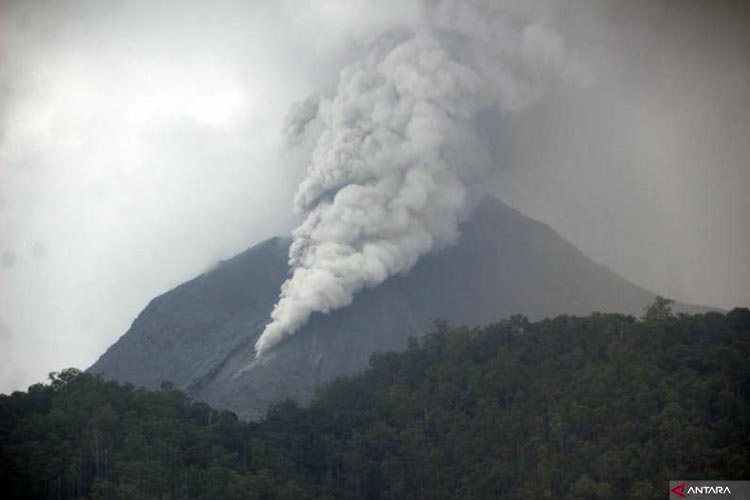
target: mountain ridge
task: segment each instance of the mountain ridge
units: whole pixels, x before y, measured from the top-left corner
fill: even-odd
[[[254,345],[269,318],[281,284],[288,275],[287,253],[290,239],[277,237],[260,243],[151,301],[128,330],[89,370],[109,378],[153,388],[166,379],[195,398],[253,419],[261,417],[269,405],[286,397],[306,402],[318,386],[336,377],[364,370],[373,352],[404,350],[408,338],[428,332],[438,317],[456,325],[478,326],[491,323],[513,314],[523,314],[535,319],[563,314],[584,315],[594,311],[639,314],[656,296],[591,260],[546,224],[528,217],[494,198],[484,197],[461,227],[459,243],[423,257],[409,273],[392,277],[378,287],[361,291],[350,306],[327,314],[314,313],[305,327],[257,360]],[[700,309],[678,304],[678,310],[695,311]]]

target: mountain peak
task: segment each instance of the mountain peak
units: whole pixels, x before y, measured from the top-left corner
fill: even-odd
[[[477,203],[472,212],[472,216],[479,216],[489,214],[498,215],[510,211],[515,211],[513,208],[503,202],[493,195],[484,195]]]
[[[492,195],[484,195],[477,203],[471,211],[468,219],[465,223],[472,224],[487,225],[491,226],[506,225],[513,222],[528,225],[540,224],[539,222],[528,217],[519,211],[508,205]]]

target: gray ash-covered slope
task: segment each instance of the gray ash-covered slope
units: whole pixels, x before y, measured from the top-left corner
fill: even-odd
[[[483,325],[517,313],[537,318],[566,314],[586,314],[594,311],[638,314],[655,296],[593,262],[546,225],[529,218],[493,198],[485,198],[463,226],[459,244],[424,258],[405,276],[392,277],[379,287],[358,293],[352,305],[327,315],[316,313],[302,330],[257,361],[253,345],[268,320],[280,287],[288,273],[287,256],[289,239],[274,238],[255,246],[210,271],[153,300],[128,330],[89,370],[105,377],[153,388],[168,380],[197,399],[230,409],[247,418],[261,417],[269,404],[288,397],[306,402],[317,386],[335,377],[365,369],[372,352],[404,349],[409,337],[429,331],[435,319],[443,319],[455,325]]]

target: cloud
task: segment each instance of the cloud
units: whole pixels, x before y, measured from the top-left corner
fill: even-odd
[[[299,174],[292,154],[285,153],[278,131],[289,103],[318,86],[331,62],[346,52],[331,41],[323,56],[307,42],[314,37],[315,26],[288,26],[288,5],[272,2],[225,2],[216,8],[201,2],[127,2],[102,10],[100,2],[72,1],[43,5],[36,2],[4,2],[0,48],[0,219],[0,316],[16,334],[8,342],[14,357],[0,367],[0,392],[42,379],[48,371],[71,365],[85,367],[125,330],[139,311],[154,296],[257,241],[290,230],[296,218],[288,206]],[[277,33],[282,31],[290,35],[278,40]],[[12,374],[23,366],[22,378]],[[81,328],[83,318],[90,327]]]

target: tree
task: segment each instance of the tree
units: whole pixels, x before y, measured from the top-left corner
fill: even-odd
[[[750,476],[750,314],[740,309],[727,314],[671,315],[670,300],[659,298],[641,321],[619,314],[597,314],[586,317],[565,316],[534,322],[520,316],[482,329],[442,328],[415,341],[406,352],[374,355],[369,371],[338,380],[320,391],[309,408],[287,401],[274,406],[264,422],[244,423],[231,414],[194,401],[170,386],[159,392],[137,389],[68,369],[51,377],[49,385],[36,384],[27,391],[0,396],[0,494],[4,499],[199,500],[379,500],[396,499],[465,500],[478,498],[569,499],[658,498],[669,478],[743,479]]]
[[[642,317],[643,321],[663,320],[672,317],[672,305],[675,301],[661,296],[657,296],[652,304],[644,308],[644,313]]]

